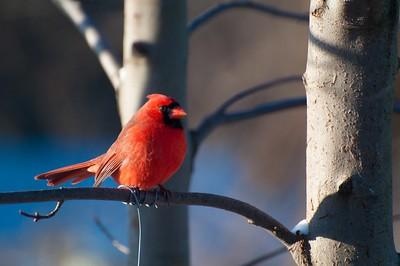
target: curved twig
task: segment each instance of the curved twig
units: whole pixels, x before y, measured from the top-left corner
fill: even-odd
[[[159,206],[170,204],[173,205],[191,205],[212,207],[232,212],[245,217],[249,223],[262,227],[271,233],[286,246],[289,247],[302,238],[294,234],[283,225],[269,215],[249,204],[236,199],[223,196],[205,193],[195,193],[171,192],[167,198],[165,193],[157,193],[154,191],[145,192],[140,190],[137,194],[141,204],[149,204],[156,201]],[[48,190],[15,192],[6,192],[0,193],[0,204],[9,204],[33,202],[72,200],[106,200],[128,202],[131,198],[129,190],[108,188],[68,188],[61,190]]]
[[[245,8],[261,12],[275,16],[293,20],[300,22],[308,22],[308,13],[299,13],[288,11],[269,5],[258,3],[253,1],[245,0],[237,0],[233,1],[220,3],[206,10],[206,11],[195,18],[192,21],[188,26],[187,29],[189,33],[192,33],[218,15],[225,11],[237,8]]]
[[[272,88],[276,86],[285,85],[283,84],[294,82],[301,82],[302,80],[302,76],[300,75],[290,75],[292,76],[288,76],[276,79],[262,83],[239,92],[231,97],[227,100],[217,109],[216,113],[221,113],[226,112],[227,109],[235,103],[241,100],[246,97],[261,91]]]
[[[246,110],[228,113],[214,113],[203,120],[203,121],[197,129],[191,131],[192,143],[192,158],[196,155],[197,150],[199,146],[210,133],[217,127],[224,124],[236,122],[257,117],[265,114],[287,109],[306,105],[306,97],[297,97],[289,99],[275,101],[268,103],[259,105],[252,108]]]
[[[52,217],[57,214],[57,213],[60,209],[62,206],[64,202],[64,200],[59,200],[56,205],[54,209],[48,213],[44,215],[42,215],[38,212],[36,212],[33,214],[31,214],[21,210],[19,210],[20,215],[30,218],[32,218],[34,222],[37,222],[42,219],[48,219]]]
[[[246,110],[228,113],[227,114],[227,109],[237,102],[245,98],[246,97],[261,91],[289,83],[302,81],[302,75],[292,75],[290,76],[284,77],[262,83],[252,87],[245,89],[234,95],[227,100],[215,111],[204,119],[196,129],[191,130],[192,150],[192,158],[196,155],[199,146],[208,135],[217,127],[223,124],[228,123],[235,122],[256,117],[268,113],[305,104],[305,98],[294,98],[286,100],[282,100],[264,104]]]
[[[84,37],[90,48],[94,51],[98,58],[103,69],[108,77],[114,88],[116,92],[120,85],[119,69],[121,69],[121,65],[109,48],[104,38],[99,31],[90,18],[85,12],[82,8],[79,1],[69,0],[53,0],[56,6],[60,8],[66,16],[70,18],[70,19],[78,29]]]
[[[216,128],[221,125],[229,123],[241,121],[247,119],[255,118],[261,115],[290,108],[306,105],[306,97],[300,97],[283,100],[279,100],[272,102],[259,105],[246,110],[227,113],[227,109],[240,100],[257,92],[277,86],[292,82],[297,82],[302,80],[301,75],[293,75],[266,82],[244,90],[236,94],[227,100],[215,111],[204,119],[197,128],[191,130],[190,132],[192,144],[192,159],[196,154],[199,146],[210,133]],[[393,112],[400,113],[400,101],[394,102]]]

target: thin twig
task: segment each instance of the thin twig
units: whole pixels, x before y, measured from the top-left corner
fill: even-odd
[[[260,256],[250,261],[243,264],[241,265],[244,266],[254,266],[264,261],[271,259],[288,251],[286,247],[280,247],[266,254]]]
[[[111,242],[111,243],[117,250],[126,255],[129,255],[130,251],[128,247],[124,245],[114,238],[110,232],[107,228],[100,220],[98,217],[94,217],[95,223],[100,230]]]
[[[98,58],[103,69],[108,77],[114,88],[116,92],[120,85],[119,69],[121,69],[121,65],[109,48],[105,39],[94,24],[87,13],[83,9],[79,1],[71,0],[53,0],[56,6],[60,8],[66,16],[70,18],[70,19],[78,29],[84,37],[90,48],[94,51]]]
[[[137,193],[140,204],[150,204],[156,201],[158,206],[164,206],[168,204],[175,205],[190,205],[211,207],[221,209],[235,213],[246,218],[247,222],[263,228],[270,232],[286,246],[289,246],[301,239],[280,223],[269,215],[249,204],[236,199],[223,196],[205,193],[195,193],[173,192],[169,193],[168,200],[165,193],[157,193],[154,191],[143,192],[145,191],[140,191]],[[61,190],[48,190],[15,192],[6,192],[0,193],[0,204],[9,204],[35,202],[71,200],[107,200],[124,202],[128,202],[131,198],[130,191],[122,189],[104,188],[69,188]]]
[[[192,143],[192,157],[194,158],[197,152],[199,146],[210,133],[217,127],[221,125],[245,120],[255,118],[262,115],[270,113],[287,109],[306,105],[306,97],[297,97],[284,100],[280,100],[264,104],[258,105],[250,109],[246,110],[228,113],[223,113],[216,115],[212,115],[206,118],[197,130],[191,131]]]
[[[280,78],[257,85],[244,90],[236,94],[227,100],[215,111],[204,119],[197,128],[191,130],[192,150],[192,158],[194,158],[200,145],[215,128],[224,124],[242,121],[243,120],[255,118],[259,116],[273,112],[306,105],[306,97],[301,97],[275,101],[259,105],[246,110],[227,113],[227,109],[240,100],[255,93],[281,85],[292,82],[298,82],[302,80],[301,75],[293,75],[281,78]],[[400,113],[400,101],[394,103],[393,111],[396,113]]]
[[[234,95],[227,100],[220,106],[216,112],[217,113],[224,113],[230,106],[246,97],[256,93],[264,90],[273,88],[277,86],[283,85],[287,83],[296,82],[301,82],[302,80],[302,76],[300,75],[290,75],[292,76],[288,76],[280,78],[279,78],[260,84],[257,85],[241,91],[238,93]]]
[[[258,116],[272,112],[303,105],[306,103],[305,97],[282,100],[264,104],[256,106],[246,110],[228,113],[227,114],[227,109],[237,102],[247,97],[263,90],[270,89],[280,85],[282,85],[293,82],[298,82],[302,81],[302,77],[299,75],[293,75],[281,78],[270,81],[245,89],[234,95],[227,100],[215,111],[204,119],[196,129],[191,130],[192,150],[192,157],[194,158],[197,152],[199,146],[210,133],[217,127],[223,124],[241,121],[241,120],[254,118]]]
[[[245,0],[236,0],[234,1],[220,3],[208,9],[204,12],[192,20],[192,22],[188,25],[187,29],[189,33],[192,33],[218,15],[226,11],[237,8],[245,8],[275,16],[293,20],[300,22],[308,22],[308,13],[300,13],[283,10],[273,6],[259,3],[253,1]]]
[[[54,216],[59,211],[62,206],[64,202],[64,200],[59,200],[56,205],[54,209],[48,213],[44,215],[42,215],[38,212],[36,212],[33,214],[31,214],[21,210],[19,210],[20,215],[30,218],[32,218],[34,222],[37,222],[42,219],[48,219]]]

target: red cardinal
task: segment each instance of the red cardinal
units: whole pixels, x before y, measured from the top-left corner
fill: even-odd
[[[132,187],[142,190],[148,190],[167,181],[180,167],[185,157],[187,143],[182,125],[180,120],[187,115],[175,99],[160,94],[153,94],[146,96],[149,100],[142,106],[121,131],[118,137],[106,153],[88,161],[64,167],[41,174],[35,177],[35,179],[44,179],[48,180],[48,185],[52,186],[60,184],[72,178],[72,184],[76,184],[94,175],[95,179],[95,187],[100,186],[105,179],[110,176],[120,185]]]

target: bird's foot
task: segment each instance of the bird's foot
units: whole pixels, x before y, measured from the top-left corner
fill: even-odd
[[[139,200],[140,196],[140,190],[136,187],[132,187],[124,185],[120,185],[119,184],[118,189],[126,189],[130,191],[130,197],[128,201],[129,202],[123,202],[123,204],[131,205],[135,205],[139,207],[141,204]]]
[[[158,200],[158,195],[159,197],[158,193],[162,193],[166,200],[167,204],[168,207],[170,205],[169,200],[171,196],[172,192],[166,188],[162,185],[158,185],[158,189],[159,188],[156,192],[156,200]]]
[[[153,206],[156,208],[158,208],[157,201],[157,194],[156,192],[155,197],[152,202],[148,203],[147,202],[147,197],[148,191],[144,191],[144,203],[145,201],[144,205],[149,208]]]
[[[153,207],[158,208],[158,204],[159,196],[160,196],[159,194],[159,190],[156,189],[152,191],[155,193],[152,202],[148,203],[147,202],[147,197],[148,191],[143,191],[145,192],[144,201],[145,202],[147,203],[143,204],[147,207]]]

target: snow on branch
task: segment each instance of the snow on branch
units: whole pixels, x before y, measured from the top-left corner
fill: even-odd
[[[187,29],[189,33],[192,33],[218,15],[226,11],[238,8],[244,8],[268,14],[273,16],[280,17],[293,20],[300,22],[308,22],[308,13],[300,13],[283,10],[273,6],[255,2],[256,1],[244,0],[235,0],[233,1],[220,3],[216,5],[211,7],[197,17],[193,19],[191,23],[188,25]]]
[[[267,261],[275,257],[285,253],[288,251],[286,247],[279,247],[281,248],[276,248],[276,249],[265,254],[259,256],[241,265],[242,266],[255,266]],[[399,222],[400,218],[400,214],[397,214],[393,215],[393,222]]]
[[[70,0],[53,0],[54,4],[68,17],[71,18],[70,19],[84,37],[89,46],[97,56],[103,69],[108,77],[114,88],[117,91],[120,85],[119,69],[121,69],[121,65],[109,48],[104,38],[101,34],[88,15],[83,9],[81,5],[78,1]]]
[[[248,223],[264,228],[271,233],[287,247],[289,247],[303,238],[293,233],[283,225],[269,215],[249,204],[239,200],[219,195],[204,193],[186,193],[182,192],[158,193],[154,191],[138,191],[136,194],[141,204],[150,205],[156,202],[158,206],[173,205],[191,205],[211,207],[224,210],[238,214],[246,218]],[[132,196],[130,191],[126,189],[104,188],[64,188],[61,189],[15,192],[4,192],[0,193],[0,204],[10,204],[52,201],[87,200],[105,200],[135,203],[131,201]]]

